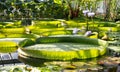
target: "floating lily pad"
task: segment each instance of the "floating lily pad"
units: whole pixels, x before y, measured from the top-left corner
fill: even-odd
[[[107,42],[102,40],[96,39],[87,38],[82,36],[65,35],[63,36],[57,36],[43,37],[37,38],[35,42],[37,44],[26,45],[30,41],[26,41],[26,42],[26,44],[25,45],[20,48],[18,50],[19,53],[24,55],[27,56],[38,58],[48,59],[53,60],[65,60],[80,59],[85,59],[97,57],[101,55],[104,55],[106,51],[106,48],[108,44]],[[22,41],[23,42],[19,44],[25,43]]]

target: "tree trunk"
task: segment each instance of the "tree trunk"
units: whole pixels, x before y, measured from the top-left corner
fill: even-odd
[[[70,19],[72,19],[76,17],[78,17],[79,13],[79,4],[78,7],[76,7],[75,11],[72,7],[70,2],[68,1],[67,1],[69,9],[69,15]]]
[[[111,0],[104,0],[105,6],[105,13],[104,20],[108,21],[110,16],[110,4]]]
[[[70,13],[69,12],[70,15],[71,20],[72,19],[78,17],[79,13],[79,9],[75,10],[71,10],[69,11]]]

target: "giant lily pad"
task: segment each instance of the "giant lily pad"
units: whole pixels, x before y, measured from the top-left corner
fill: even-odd
[[[17,43],[10,41],[1,41],[0,39],[0,53],[6,53],[11,52],[15,52],[17,49],[18,48]]]
[[[25,39],[27,38],[1,38],[0,41],[0,53],[6,53],[13,52],[17,51],[18,47],[18,43],[24,40]]]
[[[19,45],[21,46],[18,50],[19,53],[23,55],[37,58],[41,58],[53,60],[64,60],[81,59],[85,59],[97,57],[101,55],[104,55],[106,51],[106,48],[108,44],[107,42],[99,39],[94,39],[88,38],[81,36],[65,35],[61,35],[63,36],[55,36],[45,37],[41,37],[36,39],[35,44],[33,43],[34,44],[30,43],[29,45],[30,40],[25,40],[21,42],[20,43]],[[22,44],[23,43],[25,44]]]

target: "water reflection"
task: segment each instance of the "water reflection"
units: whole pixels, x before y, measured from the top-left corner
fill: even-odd
[[[100,59],[106,57],[104,56],[100,57],[91,59],[83,60],[78,60],[64,61],[56,61],[44,59],[36,58],[28,57],[21,55],[19,55],[19,60],[25,63],[26,64],[31,65],[29,66],[40,67],[44,67],[51,68],[55,70],[60,70],[61,72],[64,71],[62,72],[66,71],[70,71],[69,70],[74,72],[75,71],[82,71],[92,69],[96,70],[94,69],[98,70],[99,69],[100,70],[104,68],[96,63],[98,63],[98,59],[99,61]]]
[[[90,71],[91,72],[95,71],[100,72],[104,72],[106,70],[109,72],[109,70],[113,72],[117,72],[118,65],[120,64],[120,58],[118,57],[112,57],[107,55],[95,58],[82,60],[78,60],[64,61],[56,61],[44,59],[37,58],[27,57],[22,55],[18,55],[20,56],[18,57],[20,61],[24,62],[24,63],[34,67],[39,67],[41,71],[42,70],[43,70],[47,71],[45,70],[50,70],[50,72],[52,71],[52,72],[56,71],[57,72],[69,72],[67,71],[72,72],[82,72],[86,71],[84,72],[88,71],[88,72]]]

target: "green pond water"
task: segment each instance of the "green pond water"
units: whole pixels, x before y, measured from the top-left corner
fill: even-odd
[[[115,67],[118,65],[111,62],[110,64],[109,60],[116,59],[110,56],[105,55],[100,57],[90,59],[80,60],[63,61],[56,61],[43,59],[37,58],[28,57],[21,55],[19,55],[19,60],[24,63],[34,67],[38,67],[42,69],[40,70],[46,70],[44,71],[50,70],[47,72],[63,72],[61,71],[66,72],[81,72],[79,71],[83,72],[89,69],[94,70],[96,71],[101,70],[101,72],[104,72],[102,71],[106,68],[107,70],[109,66],[113,66]],[[101,65],[98,63],[102,61],[104,61],[104,65]],[[119,60],[120,62],[120,59]]]
[[[53,69],[51,68],[58,70],[56,71],[66,70],[75,71],[80,69],[95,68],[102,68],[102,66],[98,65],[97,62],[101,57],[97,58],[83,60],[79,60],[65,61],[56,61],[43,59],[37,58],[28,57],[21,55],[19,55],[19,60],[24,63],[34,67],[41,67],[46,69],[47,71],[47,67],[49,70],[50,68]]]

